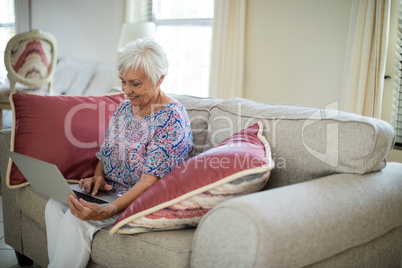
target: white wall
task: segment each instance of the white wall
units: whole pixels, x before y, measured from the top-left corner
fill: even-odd
[[[322,107],[338,100],[342,82],[352,0],[288,0],[284,1],[272,0],[248,0],[247,5],[246,59],[244,91],[244,97],[264,102],[277,103],[288,103]]]
[[[244,92],[244,97],[262,102],[298,104],[319,107],[324,107],[330,104],[335,108],[340,98],[342,84],[351,11],[352,0],[287,0],[283,1],[273,0],[247,0],[246,57]],[[394,80],[386,80],[385,84],[382,115],[383,120],[390,122],[391,118],[392,93]],[[397,20],[398,0],[392,0],[391,32],[395,29]],[[388,75],[393,76],[394,61],[395,47],[392,43],[388,59]],[[392,150],[388,156],[389,161],[402,162],[402,150]],[[394,42],[395,38],[389,41]]]
[[[351,5],[352,0],[288,0],[284,1],[272,0],[247,0],[246,52],[245,87],[244,97],[264,102],[281,103],[292,103],[316,106],[324,106],[339,99],[339,95],[342,79]],[[60,57],[72,57],[114,64],[117,57],[116,49],[121,25],[124,19],[124,0],[33,0],[31,10],[32,28],[37,28],[53,33],[58,40],[58,53]]]
[[[32,28],[40,29],[51,33],[55,35],[58,41],[58,57],[72,57],[85,60],[90,60],[115,65],[117,54],[116,49],[121,26],[123,21],[124,9],[124,0],[66,0],[33,0],[31,3],[31,22]]]

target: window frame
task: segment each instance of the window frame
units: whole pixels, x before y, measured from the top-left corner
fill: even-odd
[[[14,7],[14,22],[12,23],[0,23],[0,29],[3,28],[14,28],[14,34],[18,33],[17,32],[17,21],[16,6],[16,2],[17,1],[13,0],[12,3]],[[4,65],[4,53],[8,40],[3,44],[3,43],[1,44],[2,48],[0,49],[2,56],[2,62]],[[1,84],[6,81],[7,77],[7,71],[5,70],[5,66],[3,65],[5,71],[4,78],[2,73],[0,76],[0,84]],[[13,35],[12,33],[9,37],[9,39],[13,37]],[[8,6],[11,8],[12,5]],[[6,79],[3,81],[1,80]],[[3,72],[4,71],[0,72],[3,73]]]
[[[211,42],[210,47],[212,45],[213,23],[213,17],[209,18],[181,18],[157,19],[157,18],[154,12],[155,12],[155,2],[151,0],[152,4],[151,6],[152,12],[152,20],[155,24],[156,25],[156,29],[158,29],[158,27],[175,26],[182,27],[190,26],[203,27],[210,27],[211,31]],[[206,90],[203,95],[209,96],[209,77],[208,75],[208,79],[206,82],[207,86]],[[211,67],[209,63],[208,68],[208,74],[210,71]],[[211,55],[209,55],[209,61],[210,63],[210,59]],[[211,50],[213,48],[212,47],[209,49]]]
[[[206,18],[200,19],[202,18],[199,18],[195,19],[163,19],[159,20],[155,19],[154,20],[156,27],[161,26],[211,26],[212,28],[213,22],[213,18]]]
[[[395,77],[394,82],[392,96],[392,124],[397,134],[398,129],[402,133],[402,128],[398,128],[398,123],[402,125],[402,4],[402,0],[400,0],[399,3],[397,24],[396,27],[395,54],[395,60],[394,73]],[[397,135],[396,140],[394,147],[396,149],[402,150],[402,135]],[[388,79],[392,77],[385,76],[384,79]]]

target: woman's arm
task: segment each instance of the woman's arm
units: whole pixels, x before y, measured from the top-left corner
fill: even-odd
[[[102,206],[98,204],[87,202],[81,199],[78,200],[76,197],[71,194],[68,197],[68,201],[70,208],[72,214],[78,217],[83,220],[104,220],[124,211],[133,201],[155,183],[159,178],[155,176],[143,173],[139,182],[138,182],[128,191],[112,203],[106,206]]]
[[[113,215],[123,212],[130,204],[149,188],[156,182],[160,179],[156,176],[143,173],[139,182],[138,182],[128,191],[112,203],[111,205],[113,209]]]

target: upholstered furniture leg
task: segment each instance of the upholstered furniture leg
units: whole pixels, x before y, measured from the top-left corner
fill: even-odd
[[[17,251],[15,251],[15,252],[19,266],[24,267],[28,266],[32,266],[33,265],[33,261],[29,258],[22,254]]]
[[[3,118],[2,109],[0,109],[0,128],[3,129]]]

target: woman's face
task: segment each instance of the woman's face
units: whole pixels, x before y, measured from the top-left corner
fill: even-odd
[[[119,76],[121,80],[122,84],[122,89],[130,101],[132,106],[138,106],[143,107],[148,104],[152,104],[159,92],[159,87],[161,83],[162,79],[155,85],[146,75],[140,67],[135,71],[132,69],[128,71],[123,75]]]

